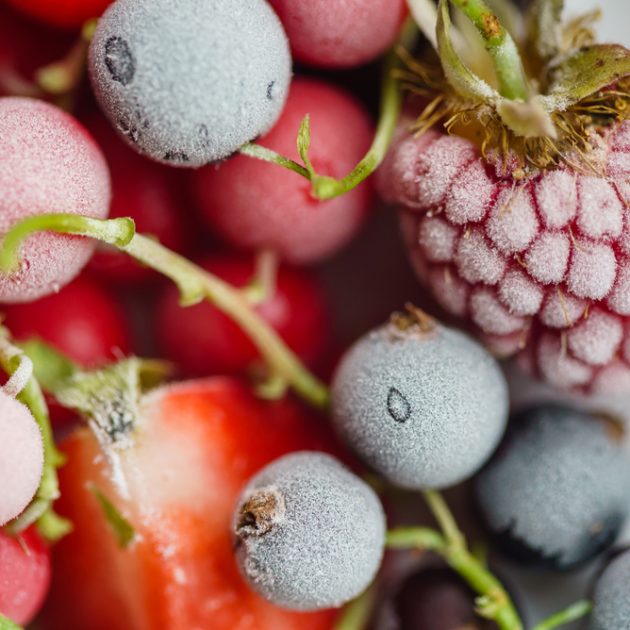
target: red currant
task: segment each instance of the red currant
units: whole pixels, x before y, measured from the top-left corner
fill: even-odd
[[[57,293],[27,304],[4,306],[5,324],[16,338],[21,340],[31,337],[40,337],[82,365],[94,366],[111,360],[121,353],[128,353],[131,345],[128,327],[123,310],[111,294],[92,280],[81,277]]]
[[[242,372],[259,357],[258,352],[250,340],[233,321],[208,302],[185,308],[179,307],[178,292],[175,287],[169,286],[158,304],[156,319],[158,341],[166,356],[176,362],[186,374],[201,375]],[[281,266],[278,271],[276,291],[256,308],[261,317],[279,333],[286,343],[308,363],[313,364],[321,357],[326,348],[329,333],[327,307],[320,288],[307,272]],[[232,256],[208,258],[201,264],[205,269],[237,287],[244,287],[255,275],[255,266],[252,258]]]
[[[51,25],[69,28],[78,28],[89,19],[99,17],[113,0],[56,0],[52,2],[48,0],[7,0],[7,2],[32,17]]]
[[[366,216],[372,202],[372,186],[369,180],[343,196],[321,203],[312,197],[310,182],[296,174],[269,163],[243,156],[236,156],[218,166],[211,165],[194,173],[194,188],[202,211],[212,227],[233,244],[246,248],[272,248],[293,263],[313,262],[332,254],[354,236]],[[296,134],[305,115],[310,114],[312,138],[309,157],[319,174],[342,177],[351,171],[370,145],[373,134],[372,123],[361,105],[343,90],[326,83],[310,79],[295,79],[292,84],[287,102],[279,121],[269,133],[260,140],[260,144],[297,160]]]
[[[50,582],[50,552],[34,526],[21,533],[19,537],[15,538],[0,530],[0,613],[15,622],[22,625],[31,621],[41,606],[49,588]]]

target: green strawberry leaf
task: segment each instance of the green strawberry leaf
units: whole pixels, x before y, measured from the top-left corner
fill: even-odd
[[[438,7],[438,14],[436,31],[438,50],[445,75],[448,81],[455,91],[463,97],[474,102],[493,102],[500,96],[491,86],[476,75],[465,65],[454,48],[450,35],[451,22],[448,5],[448,0],[440,0]]]
[[[547,98],[554,110],[562,110],[571,105],[578,102],[623,78],[630,76],[630,51],[621,45],[609,44],[585,46],[575,54],[550,69],[550,81]]]

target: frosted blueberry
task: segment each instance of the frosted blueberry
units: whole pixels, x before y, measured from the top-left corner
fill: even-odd
[[[620,630],[630,627],[630,548],[613,558],[599,578],[596,584],[593,596],[594,607],[587,630]]]
[[[408,314],[396,316],[387,324],[364,336],[346,353],[333,379],[332,392],[333,423],[345,442],[369,465],[393,483],[406,488],[442,488],[458,483],[475,473],[493,452],[504,431],[508,405],[505,381],[495,361],[481,346],[462,333],[439,325],[419,310],[411,308]]]
[[[269,464],[250,481],[239,500],[234,520],[237,560],[243,574],[253,588],[273,603],[286,608],[307,611],[339,606],[361,593],[373,579],[380,565],[384,547],[385,517],[379,500],[370,487],[330,456],[313,452],[298,452],[283,457]]]
[[[175,165],[194,167],[225,158],[245,143],[270,129],[282,110],[290,82],[291,62],[286,36],[276,15],[265,0],[117,0],[108,9],[100,20],[90,47],[89,61],[90,75],[98,101],[113,125],[130,144],[153,159]]]
[[[611,430],[611,423],[567,407],[547,405],[526,410],[513,418],[511,431],[495,457],[479,477],[476,484],[477,499],[483,518],[507,554],[520,561],[542,563],[556,569],[567,570],[587,561],[612,544],[618,534],[630,507],[630,462]]]

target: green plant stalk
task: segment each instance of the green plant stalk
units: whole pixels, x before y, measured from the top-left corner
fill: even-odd
[[[23,630],[23,628],[6,617],[0,613],[0,630]]]
[[[514,40],[483,0],[451,0],[451,2],[467,16],[477,29],[484,41],[485,46],[493,60],[499,87],[500,94],[508,99],[526,101],[529,95],[528,83],[520,56]]]
[[[592,604],[585,600],[580,600],[565,609],[554,614],[545,620],[537,624],[533,630],[552,630],[563,625],[579,620],[592,612]]]
[[[93,219],[71,214],[49,214],[29,217],[18,223],[6,234],[0,250],[0,270],[11,273],[19,264],[19,251],[23,240],[35,232],[47,231],[88,236],[117,247],[139,261],[174,281],[180,290],[182,305],[192,305],[206,299],[234,320],[250,337],[267,363],[273,374],[289,383],[298,394],[315,406],[322,408],[327,408],[329,396],[327,387],[310,373],[272,328],[268,326],[253,309],[244,293],[209,273],[150,238],[135,233],[133,221],[127,218],[106,220]]]
[[[353,189],[373,173],[383,160],[391,143],[401,110],[402,102],[401,91],[393,71],[400,63],[396,51],[400,46],[409,47],[415,40],[417,30],[413,21],[408,21],[404,27],[397,43],[385,58],[380,101],[380,114],[372,144],[365,155],[348,175],[340,179],[317,174],[308,163],[305,167],[290,159],[264,147],[253,143],[246,144],[240,149],[240,153],[280,165],[310,180],[312,185],[312,196],[321,201],[328,200],[342,195]]]
[[[367,589],[358,597],[350,602],[345,606],[341,615],[335,623],[334,630],[361,630],[367,626],[371,616],[375,601],[375,586],[373,585]]]
[[[23,512],[5,527],[12,534],[17,534],[36,522],[43,536],[49,540],[57,540],[71,530],[70,522],[57,515],[52,508],[52,504],[60,495],[56,470],[65,460],[54,443],[47,405],[41,390],[35,378],[31,377],[17,398],[29,408],[41,432],[44,450],[44,460],[41,480],[34,498]],[[4,337],[0,346],[0,365],[7,374],[12,374],[20,364],[20,351],[7,340],[5,331],[0,331]]]

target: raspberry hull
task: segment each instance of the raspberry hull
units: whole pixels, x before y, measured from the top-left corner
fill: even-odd
[[[603,174],[565,167],[517,180],[502,167],[483,158],[477,148],[468,140],[431,131],[419,137],[403,136],[394,146],[381,173],[380,190],[387,201],[400,205],[402,229],[415,271],[444,309],[458,317],[470,319],[492,351],[503,357],[518,355],[521,365],[555,387],[608,394],[630,386],[630,216],[626,199],[630,199],[630,123],[625,123],[606,135],[593,137],[592,166]]]

